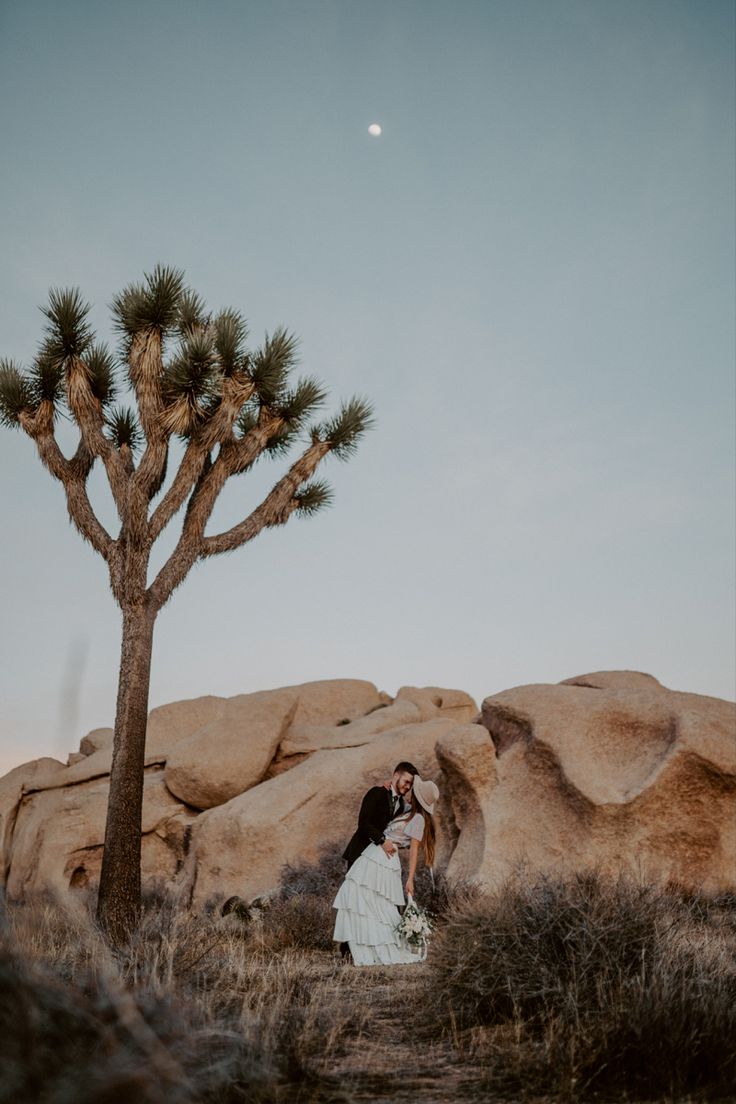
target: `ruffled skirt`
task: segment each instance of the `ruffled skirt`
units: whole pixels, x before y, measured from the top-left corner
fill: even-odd
[[[333,906],[337,911],[333,940],[348,943],[355,965],[377,965],[412,964],[420,961],[419,956],[403,946],[395,930],[401,919],[398,907],[405,905],[398,851],[389,857],[381,847],[371,843],[351,866],[333,902]]]

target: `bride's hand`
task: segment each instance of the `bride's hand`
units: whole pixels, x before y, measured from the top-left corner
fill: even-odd
[[[414,884],[413,880],[407,880],[406,887],[406,891],[409,896],[414,896]]]

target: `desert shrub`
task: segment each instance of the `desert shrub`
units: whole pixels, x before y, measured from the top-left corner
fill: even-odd
[[[114,970],[114,958],[93,919],[94,903],[89,899],[69,901],[64,908],[51,896],[39,896],[23,906],[8,906],[3,900],[0,904],[0,943],[7,952],[17,954],[27,965],[53,963],[53,976],[62,980],[71,980],[85,972]]]
[[[305,951],[329,951],[336,947],[332,940],[335,918],[332,902],[345,875],[345,865],[341,844],[324,847],[315,862],[303,861],[285,864],[281,873],[279,890],[270,900],[262,922],[263,940],[270,949],[295,948]]]
[[[222,1025],[213,1031],[195,1005],[171,994],[154,994],[145,988],[130,992],[113,978],[91,977],[77,985],[55,978],[50,970],[27,964],[6,945],[0,953],[0,1096],[2,1102],[34,1101],[40,1104],[119,1104],[134,1099],[144,1104],[188,1104],[197,1101],[235,1101],[246,1097],[231,1094],[232,1083],[246,1087],[249,1101],[269,1101],[278,1072],[266,1066],[252,1041]]]
[[[280,880],[279,896],[285,899],[303,894],[333,898],[345,875],[346,864],[342,856],[343,845],[333,845],[323,849],[315,862],[286,863],[282,869]]]
[[[323,1075],[326,1064],[337,1054],[344,1052],[346,1039],[361,1034],[370,1014],[365,1002],[356,998],[354,993],[334,984],[345,976],[341,967],[335,963],[326,973],[324,958],[288,949],[280,955],[250,956],[240,978],[239,986],[243,996],[242,1018],[245,1025],[253,1025],[266,1053],[277,1057],[289,1082],[305,1089],[310,1086],[320,1099],[333,1099],[336,1089],[334,1083]],[[312,1099],[306,1092],[305,1099]]]
[[[47,903],[9,908],[0,922],[0,1104],[30,1101],[48,1104],[125,1104],[134,1099],[144,1104],[233,1104],[240,1102],[343,1100],[343,1094],[326,1073],[327,1063],[350,1035],[361,1031],[365,1011],[357,1004],[336,1008],[325,967],[291,950],[274,956],[219,917],[199,916],[182,908],[175,899],[159,895],[147,899],[139,929],[125,949],[112,954],[101,939],[91,916],[80,909]]]
[[[428,868],[420,860],[415,877],[415,895],[417,900],[433,918],[435,925],[439,925],[456,909],[465,904],[478,899],[481,894],[479,887],[473,883],[458,879],[448,879],[442,871],[435,871],[433,877]]]
[[[661,911],[658,897],[645,887],[621,882],[615,890],[608,890],[594,874],[563,881],[543,878],[527,883],[520,879],[507,884],[495,896],[475,898],[449,918],[447,935],[434,947],[434,968],[453,997],[454,1014],[460,1023],[491,1022],[519,1015],[526,1021],[562,1012],[574,987],[577,1009],[595,1004],[601,979],[607,979],[612,972],[626,976],[637,971],[644,955],[651,954],[657,942],[656,914]]]
[[[582,1063],[571,1048],[577,1045],[577,1035],[568,1029],[562,1037],[563,1059],[572,1072],[579,1065],[579,1073],[590,1087],[620,1086],[641,1094],[678,1095],[712,1090],[733,1093],[736,1088],[736,974],[723,963],[682,947],[671,949],[660,947],[637,976],[620,980],[609,995],[608,1007],[601,1004],[589,1030]]]
[[[428,983],[434,996],[432,1026],[452,1024],[463,1042],[485,1052],[488,1079],[497,1092],[541,1091],[552,1088],[578,1098],[586,1092],[617,1092],[653,1096],[728,1090],[736,1076],[736,969],[733,956],[736,940],[728,901],[706,902],[704,895],[684,895],[620,879],[612,882],[592,873],[565,879],[517,877],[494,894],[455,907],[433,940]]]
[[[332,908],[332,898],[306,893],[275,898],[263,916],[260,938],[264,947],[269,950],[277,951],[289,948],[304,950],[328,951],[333,949],[332,933],[334,929],[335,913]]]
[[[220,915],[225,916],[232,915],[237,919],[245,923],[249,923],[253,917],[253,906],[235,894],[226,899],[219,907]],[[212,915],[217,910],[212,909]]]
[[[254,904],[237,898],[230,898],[219,911],[233,916],[235,927],[254,949],[268,953],[290,950],[313,951],[328,951],[334,948],[332,937],[335,915],[332,909],[332,902],[345,872],[345,863],[341,856],[341,848],[329,847],[324,849],[316,861],[287,864],[283,867],[278,891]]]

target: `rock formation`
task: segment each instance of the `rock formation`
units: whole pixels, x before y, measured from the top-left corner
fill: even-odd
[[[467,728],[462,741],[441,740],[436,754],[447,778],[460,833],[447,873],[496,883],[515,867],[568,871],[588,866],[614,872],[627,869],[649,880],[665,880],[714,890],[736,886],[736,707],[731,703],[710,697],[667,690],[654,677],[636,672],[600,672],[565,680],[562,684],[521,686],[484,699],[480,720],[490,739]]]
[[[515,687],[485,699],[481,710],[463,690],[402,687],[394,699],[365,680],[328,680],[225,698],[206,697],[165,705],[150,712],[147,737],[142,846],[144,880],[171,883],[196,907],[235,894],[246,897],[273,889],[284,863],[316,859],[322,846],[344,844],[352,833],[361,796],[370,785],[385,779],[397,760],[408,758],[440,785],[438,865],[454,877],[495,883],[521,864],[532,870],[630,869],[647,878],[717,889],[736,886],[736,705],[719,699],[668,690],[650,675],[627,671],[586,674],[558,683]],[[67,765],[46,758],[18,767],[0,780],[0,848],[8,895],[15,900],[50,891],[67,892],[95,885],[99,874],[112,748],[112,731],[102,728],[87,734]]]
[[[360,801],[367,789],[389,776],[394,765],[405,758],[414,763],[423,777],[437,778],[439,772],[434,747],[441,737],[450,737],[457,723],[441,716],[380,733],[360,746],[318,749],[305,761],[232,800],[201,815],[193,828],[188,866],[190,870],[194,904],[200,905],[221,892],[230,895],[260,894],[278,884],[280,870],[286,860],[315,860],[324,844],[347,841],[355,829]]]

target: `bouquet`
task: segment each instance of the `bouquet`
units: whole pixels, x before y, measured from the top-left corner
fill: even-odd
[[[417,954],[421,960],[426,959],[428,938],[432,930],[432,926],[425,910],[415,902],[411,894],[408,899],[408,903],[396,929],[400,939],[413,954]]]

